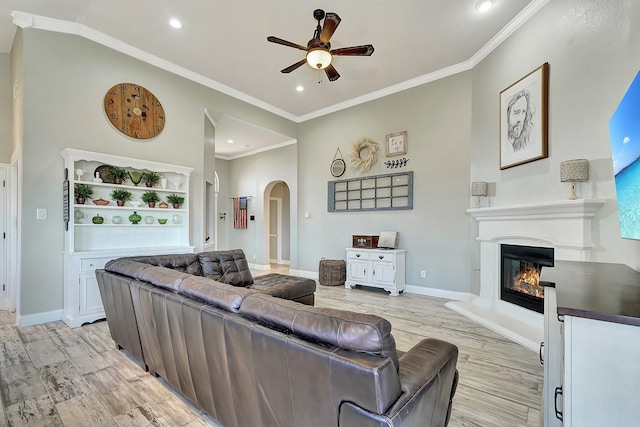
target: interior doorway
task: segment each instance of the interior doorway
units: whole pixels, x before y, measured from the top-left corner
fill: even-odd
[[[268,259],[270,264],[283,265],[290,265],[290,204],[291,206],[289,186],[283,181],[276,181],[268,185],[265,194],[265,199],[268,200],[265,218],[265,228],[268,239]]]

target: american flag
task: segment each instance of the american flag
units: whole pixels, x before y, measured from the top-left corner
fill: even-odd
[[[247,197],[234,197],[233,200],[234,227],[234,229],[247,229]]]

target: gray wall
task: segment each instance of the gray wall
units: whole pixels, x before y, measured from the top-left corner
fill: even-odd
[[[226,213],[226,219],[217,219],[218,223],[218,249],[233,249],[229,244],[229,232],[233,225],[233,219],[232,204],[230,198],[230,177],[229,173],[230,165],[230,161],[217,158],[215,160],[216,170],[219,180],[218,209],[216,214],[223,212]]]
[[[299,270],[317,271],[320,258],[345,259],[345,247],[351,247],[351,236],[355,234],[377,234],[385,229],[399,231],[399,247],[406,249],[406,284],[454,291],[468,291],[470,282],[469,219],[465,211],[469,206],[469,197],[471,138],[471,73],[467,72],[443,79],[300,124],[298,144],[299,226]],[[414,210],[401,211],[327,213],[327,182],[335,179],[330,174],[330,165],[338,147],[347,162],[347,172],[338,179],[414,170]],[[350,165],[350,155],[354,142],[363,137],[371,138],[379,143],[378,162],[367,172],[359,175]],[[404,130],[408,131],[408,165],[401,169],[387,169],[383,164],[386,159],[385,135]],[[426,278],[420,278],[420,270],[426,270]],[[304,217],[305,212],[311,213],[309,218]]]
[[[24,113],[25,121],[23,138],[22,271],[21,311],[23,315],[54,310],[62,308],[62,256],[63,244],[62,207],[59,190],[63,177],[63,163],[59,153],[67,147],[194,167],[190,182],[191,242],[200,251],[204,241],[203,215],[204,209],[204,110],[224,111],[272,130],[295,135],[295,124],[259,109],[79,37],[37,30],[24,30]],[[105,92],[117,82],[135,82],[152,91],[163,104],[167,119],[163,133],[147,143],[127,137],[113,128],[104,115],[102,104]],[[35,220],[35,208],[48,208],[48,220]],[[33,261],[38,259],[38,269],[33,268]]]
[[[296,269],[297,238],[296,227],[297,229],[298,185],[299,173],[297,168],[298,148],[296,143],[287,146],[230,161],[229,178],[230,197],[245,196],[253,196],[248,203],[248,215],[255,215],[255,221],[249,221],[247,229],[233,229],[233,211],[231,202],[228,210],[229,243],[232,248],[243,248],[250,263],[269,265],[268,248],[268,225],[265,221],[268,210],[268,199],[271,187],[279,181],[284,181],[290,189],[291,239],[291,267]],[[307,193],[307,188],[300,192]]]
[[[12,98],[13,100],[10,60],[10,55],[6,54],[0,53],[0,163],[9,163],[10,160],[12,144]]]

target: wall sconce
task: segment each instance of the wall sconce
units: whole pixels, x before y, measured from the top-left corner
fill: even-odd
[[[226,214],[227,216],[226,212],[219,212],[219,219],[222,220],[226,220]]]
[[[473,182],[472,184],[471,191],[471,195],[473,196],[477,196],[477,201],[476,208],[480,208],[480,197],[482,197],[487,196],[487,192],[488,186],[487,182]]]
[[[576,192],[576,182],[583,182],[588,181],[589,171],[589,164],[587,159],[575,159],[561,162],[560,169],[560,182],[571,182],[571,194],[569,198],[570,200],[574,200],[578,198]]]

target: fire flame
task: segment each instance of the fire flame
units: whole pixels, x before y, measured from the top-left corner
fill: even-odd
[[[528,266],[521,269],[518,275],[514,276],[514,289],[527,294],[543,298],[544,296],[544,288],[539,285],[539,272],[537,268],[532,266]]]

